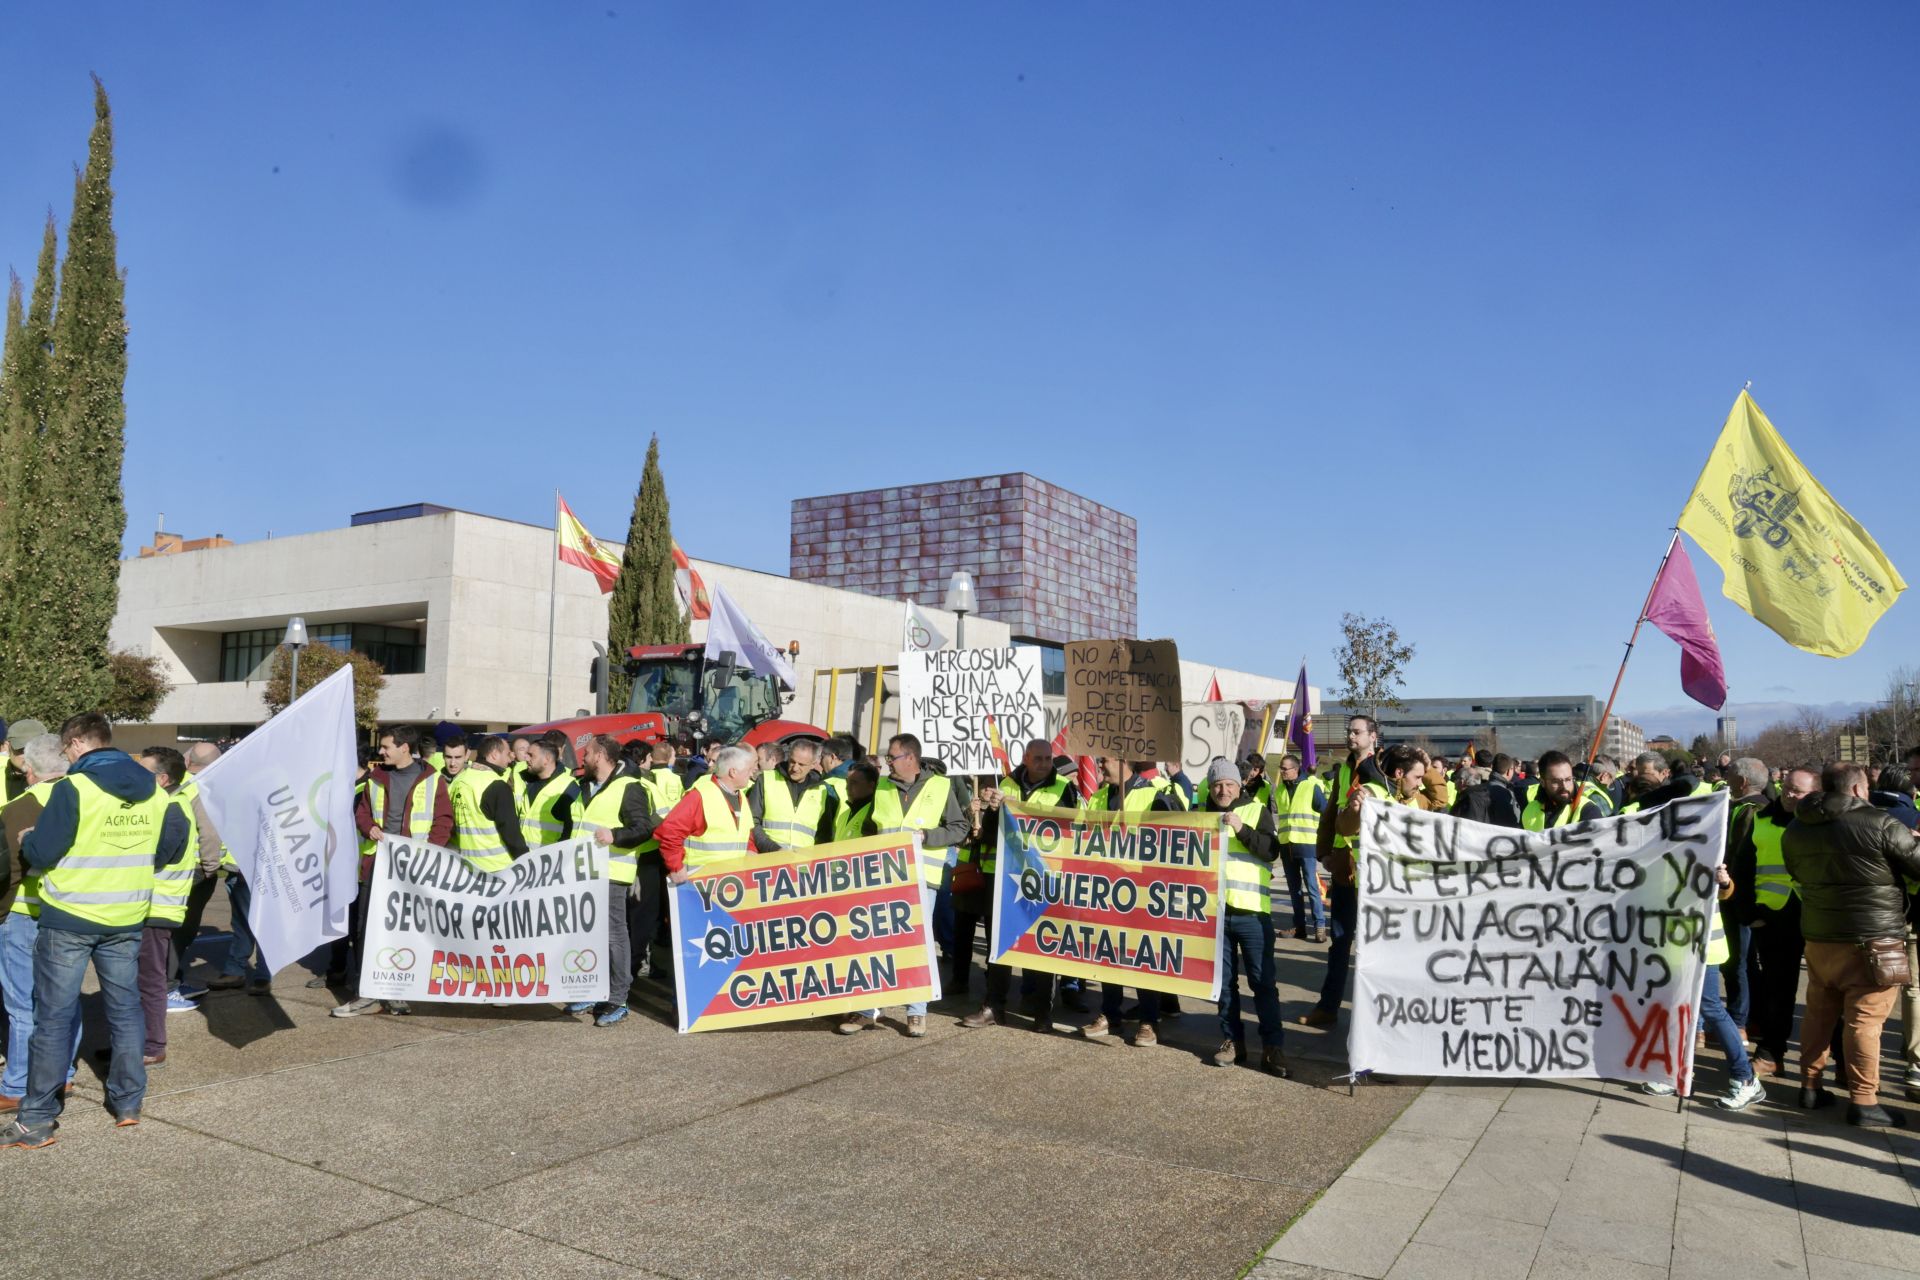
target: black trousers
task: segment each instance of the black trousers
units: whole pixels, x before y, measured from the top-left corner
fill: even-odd
[[[1785,907],[1777,911],[1759,908],[1750,935],[1750,947],[1760,972],[1749,1012],[1748,1027],[1759,1050],[1778,1061],[1784,1061],[1788,1043],[1792,1036],[1804,945],[1800,925],[1800,903],[1797,895],[1790,898]]]
[[[626,911],[632,969],[636,974],[642,962],[647,959],[656,940],[662,940],[662,927],[666,918],[665,906],[667,887],[664,863],[658,850],[639,854],[636,877],[637,893],[628,896]],[[672,972],[669,967],[664,977],[670,981]]]
[[[217,888],[218,878],[217,874],[203,878],[196,878],[190,890],[182,923],[173,929],[173,943],[168,983],[169,988],[178,987],[191,961],[189,953],[193,942],[199,931],[206,906]]]

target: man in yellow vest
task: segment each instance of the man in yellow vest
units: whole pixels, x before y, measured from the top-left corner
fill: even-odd
[[[112,1051],[106,1086],[107,1104],[120,1128],[138,1124],[147,1081],[142,1051],[145,1031],[138,988],[139,953],[157,870],[175,862],[188,847],[187,825],[145,768],[113,746],[111,726],[99,713],[82,713],[63,723],[59,738],[70,769],[51,789],[34,827],[21,841],[25,868],[40,876],[41,910],[34,957],[36,1023],[29,1049],[28,1085],[15,1122],[0,1137],[0,1146],[45,1147],[54,1143],[67,1077],[71,1024],[89,962],[98,976],[106,1008]]]
[[[880,833],[897,833],[915,829],[922,833],[922,877],[929,890],[944,887],[949,877],[948,850],[957,848],[971,833],[970,797],[956,781],[925,767],[920,740],[913,734],[898,734],[888,741],[887,758],[892,779],[879,782],[873,801],[874,820]],[[850,1035],[877,1026],[878,1008],[848,1016],[836,1029],[839,1034]],[[909,1002],[906,1008],[907,1036],[918,1039],[926,1034],[926,1002]]]
[[[0,1075],[0,1114],[16,1113],[27,1088],[29,1048],[36,1021],[34,955],[40,916],[40,876],[25,875],[8,901],[0,901],[0,987],[9,1019],[4,1073]],[[45,805],[55,783],[66,774],[69,765],[56,734],[43,733],[21,743],[10,766],[20,768],[25,786],[12,805]],[[82,1029],[77,996],[71,1016],[70,1042],[64,1055],[66,1088],[70,1090]],[[0,834],[0,853],[17,864],[17,856]]]
[[[1534,831],[1598,820],[1606,815],[1606,811],[1595,797],[1595,784],[1576,783],[1573,763],[1566,753],[1551,749],[1539,758],[1540,779],[1535,794],[1522,811],[1521,824],[1524,829]]]
[[[1010,791],[1025,804],[1075,810],[1080,802],[1075,782],[1058,772],[1048,739],[1034,739],[1026,744],[1021,765],[996,789],[982,794],[982,834],[980,869],[988,884],[988,911],[984,918],[989,941],[994,937],[994,910],[1003,887],[997,876],[997,845],[986,842],[998,840],[999,807]],[[961,1021],[960,1026],[975,1029],[1006,1024],[1012,966],[990,963],[986,966],[985,1003]],[[1023,1005],[1034,1015],[1034,1029],[1044,1033],[1052,1031],[1053,974],[1029,970],[1022,972]],[[962,917],[955,917],[959,958],[970,964],[973,929]]]
[[[1748,920],[1749,943],[1753,959],[1748,972],[1757,975],[1746,1022],[1758,1074],[1781,1075],[1798,1005],[1804,947],[1800,921],[1801,903],[1798,891],[1786,868],[1782,839],[1799,805],[1820,790],[1820,776],[1810,767],[1791,767],[1782,773],[1779,795],[1753,813],[1749,835],[1753,852],[1752,904]]]
[[[1346,732],[1348,755],[1336,768],[1332,787],[1316,833],[1316,852],[1320,862],[1328,868],[1331,879],[1329,908],[1332,928],[1327,967],[1318,1003],[1298,1020],[1307,1026],[1330,1026],[1337,1023],[1349,973],[1353,938],[1357,924],[1358,902],[1353,850],[1359,822],[1356,791],[1370,789],[1383,800],[1390,797],[1389,781],[1374,758],[1379,742],[1379,724],[1371,715],[1350,715]]]
[[[143,1060],[148,1067],[166,1062],[166,1018],[171,1009],[169,985],[172,966],[172,931],[184,921],[187,902],[198,863],[193,832],[192,793],[179,794],[185,779],[185,762],[179,751],[161,745],[143,749],[138,760],[151,772],[186,825],[188,838],[177,861],[157,870],[139,957],[139,988],[146,1032]]]
[[[1288,752],[1280,761],[1278,778],[1271,793],[1280,861],[1285,873],[1293,914],[1295,938],[1323,942],[1327,941],[1325,900],[1320,880],[1316,844],[1317,827],[1327,799],[1325,781],[1310,773],[1302,777],[1300,756]]]
[[[1278,854],[1272,807],[1256,796],[1244,795],[1240,772],[1229,759],[1217,758],[1208,765],[1206,811],[1223,815],[1226,856],[1223,872],[1225,917],[1221,956],[1221,993],[1218,1006],[1223,1042],[1211,1059],[1215,1066],[1227,1067],[1246,1060],[1247,1054],[1238,979],[1244,973],[1253,996],[1263,1050],[1260,1064],[1262,1071],[1284,1078],[1291,1074],[1283,1055],[1284,1022],[1278,993],[1274,951],[1275,932],[1271,911],[1271,866]]]
[[[767,852],[819,844],[823,818],[830,793],[816,767],[819,751],[818,744],[808,739],[794,742],[787,747],[781,768],[761,773],[749,797],[755,821],[755,848]]]
[[[610,1027],[626,1019],[635,965],[628,904],[637,890],[643,854],[657,848],[655,832],[658,825],[649,790],[624,756],[621,744],[608,734],[584,738],[578,750],[588,785],[580,827],[590,833],[609,859],[606,907],[608,946],[608,996],[600,1003],[577,1001],[566,1006],[569,1013],[591,1012],[596,1026]]]
[[[218,887],[225,854],[219,835],[197,798],[197,775],[222,756],[221,748],[213,742],[201,741],[190,745],[184,753],[186,777],[181,790],[191,794],[199,865],[190,893],[184,918],[173,934],[171,987],[175,997],[190,1001],[205,995],[209,987],[187,981],[186,972],[191,963],[191,951],[197,940],[205,907]]]
[[[513,784],[505,773],[512,757],[506,740],[497,736],[482,736],[472,740],[466,764],[452,778],[448,786],[455,817],[455,847],[473,869],[491,874],[504,871],[527,850]],[[453,768],[453,755],[460,744],[448,743],[443,748],[449,756],[449,768]]]
[[[1182,794],[1154,761],[1123,762],[1115,758],[1103,757],[1097,762],[1104,782],[1089,799],[1086,806],[1090,811],[1135,814],[1146,812],[1183,812],[1186,808]],[[1138,1004],[1131,1010],[1125,1005],[1123,983],[1102,981],[1100,1014],[1081,1028],[1081,1035],[1095,1040],[1110,1034],[1124,1034],[1124,1019],[1132,1011],[1141,1020],[1133,1043],[1140,1048],[1158,1045],[1157,1024],[1163,1011],[1162,999],[1171,994],[1140,989]],[[1178,1014],[1177,998],[1171,1013]]]
[[[571,838],[581,801],[578,780],[562,766],[554,746],[543,738],[528,741],[524,801],[521,819],[522,833],[529,847],[544,846],[563,842]]]
[[[362,955],[373,860],[384,855],[383,845],[392,840],[418,841],[449,847],[453,841],[454,817],[446,780],[422,755],[423,737],[415,726],[403,725],[383,730],[379,742],[380,764],[369,766],[365,787],[355,796],[355,823],[361,841],[370,843],[369,852],[361,859],[359,891],[350,914],[349,933],[356,956]],[[408,1015],[411,1007],[404,1001],[354,998],[330,1011],[333,1017],[353,1017],[379,1008],[392,1015]],[[349,980],[357,980],[357,968],[349,971]]]

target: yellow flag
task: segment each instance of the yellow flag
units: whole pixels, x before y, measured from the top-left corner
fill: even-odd
[[[1748,394],[1742,390],[1678,523],[1725,572],[1724,594],[1797,648],[1834,658],[1851,654],[1864,643],[1872,626],[1907,586],[1870,536],[1812,477]]]

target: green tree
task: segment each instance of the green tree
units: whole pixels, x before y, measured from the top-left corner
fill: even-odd
[[[117,650],[111,653],[109,660],[113,686],[107,700],[99,709],[115,724],[148,723],[173,686],[165,677],[163,665],[157,657],[137,655],[129,651]]]
[[[1399,709],[1403,706],[1397,695],[1406,665],[1416,653],[1413,645],[1402,642],[1397,630],[1387,618],[1372,619],[1346,612],[1341,623],[1345,644],[1335,652],[1339,676],[1334,698],[1348,710],[1376,715],[1381,706]]]
[[[32,657],[19,630],[21,595],[14,587],[31,564],[36,492],[41,480],[40,453],[51,391],[51,352],[58,260],[58,236],[49,213],[30,301],[16,328],[12,300],[9,305],[5,368],[0,384],[0,707],[15,715],[26,704]]]
[[[127,328],[112,213],[112,122],[106,90],[95,78],[95,116],[86,165],[77,179],[53,326],[52,396],[30,486],[32,513],[19,549],[25,558],[13,582],[15,651],[32,659],[18,664],[24,689],[16,711],[54,723],[75,711],[103,706],[112,691],[107,638],[117,602],[118,567],[126,517],[121,480],[124,447]]]
[[[299,694],[305,694],[344,665],[352,663],[356,725],[362,729],[372,729],[378,725],[380,695],[387,683],[383,666],[376,660],[358,651],[342,651],[326,644],[314,644],[302,649],[299,666]],[[277,714],[289,706],[290,648],[281,644],[271,658],[262,697],[271,714]]]
[[[620,571],[609,602],[608,650],[611,670],[608,706],[624,710],[630,696],[630,682],[623,665],[628,648],[635,645],[685,644],[690,638],[688,618],[681,608],[674,582],[670,512],[656,436],[651,439],[630,520]]]

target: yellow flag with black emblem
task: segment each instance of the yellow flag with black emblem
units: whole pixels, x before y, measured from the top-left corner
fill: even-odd
[[[1864,643],[1871,628],[1907,586],[1869,534],[1835,501],[1802,464],[1744,389],[1735,403],[1678,523],[1723,570],[1723,594],[1799,649],[1835,658],[1852,654]]]

